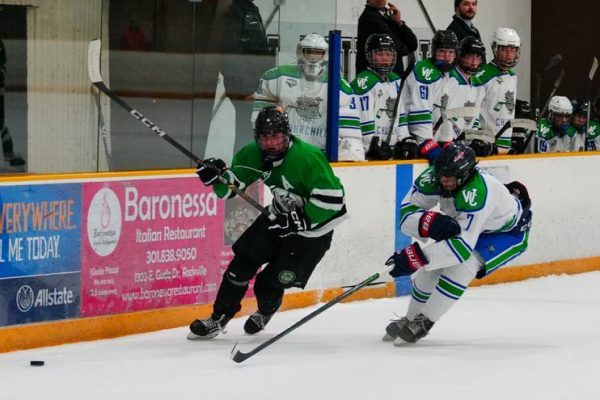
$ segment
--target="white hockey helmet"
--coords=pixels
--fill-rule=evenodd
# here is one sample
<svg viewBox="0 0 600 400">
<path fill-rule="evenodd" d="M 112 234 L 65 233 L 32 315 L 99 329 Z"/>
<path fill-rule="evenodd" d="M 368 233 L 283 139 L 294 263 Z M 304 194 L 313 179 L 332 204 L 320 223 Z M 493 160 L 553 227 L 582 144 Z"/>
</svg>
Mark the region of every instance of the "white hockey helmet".
<svg viewBox="0 0 600 400">
<path fill-rule="evenodd" d="M 309 80 L 315 80 L 326 70 L 328 63 L 328 45 L 323 36 L 315 33 L 312 33 L 305 36 L 297 45 L 297 56 L 298 64 L 306 79 Z"/>
<path fill-rule="evenodd" d="M 553 96 L 550 101 L 548 108 L 551 113 L 556 114 L 571 115 L 573 111 L 572 104 L 568 98 L 564 96 Z"/>
<path fill-rule="evenodd" d="M 502 68 L 512 68 L 517 65 L 520 55 L 521 39 L 515 30 L 510 28 L 500 27 L 496 29 L 493 35 L 492 42 L 492 51 L 494 55 L 495 63 Z M 513 60 L 501 60 L 498 51 L 500 46 L 513 47 L 517 50 Z"/>
</svg>

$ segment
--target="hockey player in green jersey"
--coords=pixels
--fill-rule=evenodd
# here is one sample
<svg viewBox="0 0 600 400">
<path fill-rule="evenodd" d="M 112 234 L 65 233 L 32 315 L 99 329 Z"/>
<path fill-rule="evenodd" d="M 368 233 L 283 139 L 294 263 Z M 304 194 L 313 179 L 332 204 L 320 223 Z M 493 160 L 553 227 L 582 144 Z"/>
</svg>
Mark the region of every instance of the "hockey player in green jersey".
<svg viewBox="0 0 600 400">
<path fill-rule="evenodd" d="M 368 37 L 365 47 L 365 52 L 368 63 L 368 68 L 357 76 L 351 84 L 355 97 L 356 107 L 359 111 L 364 150 L 368 159 L 377 160 L 387 160 L 393 157 L 399 159 L 409 159 L 416 158 L 417 152 L 417 144 L 413 139 L 409 139 L 406 124 L 406 116 L 402 99 L 397 99 L 401 82 L 401 78 L 393 70 L 396 63 L 396 48 L 393 40 L 388 34 L 373 34 Z"/>
<path fill-rule="evenodd" d="M 420 155 L 429 159 L 433 159 L 438 155 L 440 150 L 433 138 L 433 128 L 432 115 L 434 108 L 442 106 L 442 100 L 443 86 L 447 84 L 448 74 L 453 68 L 458 49 L 458 41 L 455 32 L 441 30 L 436 32 L 432 39 L 432 53 L 431 57 L 418 62 L 411 73 L 407 78 L 405 92 L 406 105 L 408 116 L 408 127 L 411 137 L 417 141 Z"/>
<path fill-rule="evenodd" d="M 596 151 L 600 149 L 600 97 L 597 97 L 592 103 L 593 117 L 589 123 L 589 127 L 587 133 L 587 151 Z"/>
<path fill-rule="evenodd" d="M 328 60 L 327 55 L 328 45 L 324 38 L 320 35 L 313 33 L 304 37 L 297 45 L 297 64 L 291 65 L 282 65 L 265 72 L 260 80 L 258 88 L 254 96 L 252 119 L 253 123 L 261 110 L 267 105 L 282 106 L 288 115 L 293 135 L 324 150 L 326 142 L 327 104 L 328 78 Z M 342 78 L 340 82 L 340 91 L 338 161 L 364 161 L 365 157 L 362 145 L 362 140 L 358 113 L 352 101 L 353 93 L 349 84 Z"/>
<path fill-rule="evenodd" d="M 414 274 L 412 278 L 412 294 L 406 315 L 401 319 L 392 321 L 386 328 L 385 340 L 393 340 L 395 345 L 416 342 L 426 336 L 435 323 L 459 300 L 473 279 L 485 277 L 526 251 L 531 221 L 530 200 L 525 186 L 518 182 L 512 182 L 506 186 L 491 175 L 478 168 L 474 152 L 468 145 L 452 143 L 444 147 L 433 165 L 420 174 L 402 202 L 400 210 L 400 228 L 403 233 L 421 241 L 432 240 L 429 245 L 422 247 L 417 241 L 391 256 L 386 264 L 393 267 L 390 274 L 394 277 Z M 439 212 L 434 210 L 439 204 Z"/>
<path fill-rule="evenodd" d="M 541 153 L 558 152 L 566 152 L 571 151 L 571 141 L 574 134 L 573 129 L 569 133 L 571 115 L 573 111 L 572 105 L 569 99 L 563 96 L 553 96 L 550 101 L 548 106 L 549 112 L 548 117 L 539 120 L 537 133 L 536 131 L 537 152 Z"/>
<path fill-rule="evenodd" d="M 470 145 L 475 151 L 478 156 L 488 156 L 495 153 L 502 154 L 507 154 L 510 150 L 512 142 L 512 129 L 509 124 L 515 117 L 515 108 L 517 92 L 517 77 L 513 69 L 517 65 L 520 55 L 521 40 L 519 36 L 514 29 L 500 27 L 494 32 L 492 42 L 493 60 L 483 66 L 476 76 L 486 90 L 481 106 L 481 122 L 483 139 L 477 138 L 471 140 Z"/>
<path fill-rule="evenodd" d="M 241 301 L 248 289 L 250 280 L 257 276 L 253 287 L 259 309 L 249 317 L 244 326 L 245 333 L 252 334 L 261 331 L 281 305 L 285 289 L 293 287 L 304 288 L 314 269 L 330 246 L 334 227 L 346 218 L 344 189 L 320 149 L 292 135 L 287 115 L 281 107 L 268 106 L 259 113 L 256 120 L 255 141 L 242 148 L 234 157 L 229 169 L 221 159 L 206 159 L 196 171 L 204 185 L 212 185 L 219 198 L 232 198 L 235 194 L 222 181 L 235 185 L 242 190 L 260 179 L 269 187 L 273 195 L 273 201 L 268 210 L 276 217 L 273 222 L 262 213 L 232 246 L 234 257 L 225 272 L 215 300 L 211 317 L 191 322 L 188 340 L 211 339 L 221 333 L 229 321 L 241 308 Z M 260 267 L 265 264 L 265 268 L 257 274 Z"/>
</svg>

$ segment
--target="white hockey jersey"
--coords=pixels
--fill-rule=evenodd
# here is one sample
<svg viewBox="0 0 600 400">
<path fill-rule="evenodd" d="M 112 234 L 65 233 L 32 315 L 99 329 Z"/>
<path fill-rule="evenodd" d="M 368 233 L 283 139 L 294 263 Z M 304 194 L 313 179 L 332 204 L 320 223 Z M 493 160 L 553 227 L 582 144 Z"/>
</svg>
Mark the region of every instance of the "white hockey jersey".
<svg viewBox="0 0 600 400">
<path fill-rule="evenodd" d="M 401 80 L 397 74 L 392 72 L 384 80 L 376 73 L 368 69 L 359 74 L 351 84 L 353 90 L 355 94 L 356 109 L 358 109 L 360 117 L 364 151 L 368 151 L 373 136 L 379 137 L 382 141 L 386 141 L 392 146 L 398 141 L 408 136 L 407 119 L 404 109 L 404 103 L 401 97 L 394 117 L 395 107 Z M 393 123 L 393 128 L 391 134 L 389 133 Z"/>
<path fill-rule="evenodd" d="M 504 128 L 507 123 L 515 118 L 515 111 L 517 91 L 517 77 L 512 68 L 506 72 L 502 71 L 492 62 L 483 66 L 481 70 L 475 75 L 484 87 L 485 93 L 481 106 L 481 126 L 483 130 L 495 136 Z M 512 143 L 512 128 L 508 127 L 503 132 L 496 140 L 497 149 L 499 154 L 507 154 L 511 147 Z"/>
<path fill-rule="evenodd" d="M 433 138 L 432 127 L 433 129 L 432 114 L 435 104 L 439 104 L 443 86 L 448 82 L 448 75 L 441 72 L 430 59 L 425 59 L 417 63 L 407 78 L 403 92 L 403 95 L 406 106 L 408 117 L 408 129 L 411 135 L 415 137 L 419 143 Z"/>
<path fill-rule="evenodd" d="M 473 75 L 470 79 L 466 78 L 460 70 L 455 67 L 450 71 L 447 83 L 441 86 L 441 93 L 438 104 L 434 104 L 433 116 L 434 128 L 441 122 L 442 122 L 434 136 L 435 141 L 447 142 L 454 140 L 465 130 L 480 128 L 480 117 L 463 117 L 447 118 L 440 119 L 444 111 L 467 107 L 480 109 L 483 98 L 485 94 L 483 86 L 479 80 Z"/>
<path fill-rule="evenodd" d="M 516 199 L 500 181 L 485 171 L 481 170 L 451 197 L 442 197 L 437 188 L 435 173 L 433 167 L 429 167 L 416 179 L 412 188 L 402 202 L 400 212 L 400 228 L 402 232 L 419 240 L 424 241 L 428 239 L 419 236 L 419 221 L 424 212 L 433 208 L 438 205 L 443 213 L 455 219 L 461 227 L 461 234 L 450 239 L 433 243 L 422 248 L 429 262 L 425 267 L 428 270 L 439 269 L 461 264 L 471 256 L 479 238 L 482 233 L 507 232 L 515 228 L 523 212 L 520 202 Z"/>
<path fill-rule="evenodd" d="M 254 95 L 253 111 L 251 119 L 253 127 L 258 114 L 265 106 L 274 105 L 282 106 L 288 114 L 292 134 L 324 150 L 326 145 L 327 101 L 327 94 L 328 86 L 326 73 L 315 81 L 309 81 L 303 78 L 301 71 L 297 65 L 283 65 L 267 71 L 261 78 L 257 91 Z M 360 123 L 358 111 L 354 108 L 352 88 L 343 78 L 340 83 L 339 136 L 339 160 L 356 161 L 361 161 L 365 159 L 362 147 L 362 136 L 360 130 Z"/>
</svg>

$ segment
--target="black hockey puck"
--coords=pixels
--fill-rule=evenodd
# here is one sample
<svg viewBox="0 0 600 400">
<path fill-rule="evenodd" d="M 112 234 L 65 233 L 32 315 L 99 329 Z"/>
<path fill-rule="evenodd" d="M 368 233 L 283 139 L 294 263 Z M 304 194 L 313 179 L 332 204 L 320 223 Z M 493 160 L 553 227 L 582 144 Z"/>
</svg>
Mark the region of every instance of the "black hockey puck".
<svg viewBox="0 0 600 400">
<path fill-rule="evenodd" d="M 44 361 L 36 360 L 32 360 L 31 362 L 30 360 L 30 365 L 33 366 L 44 366 L 45 364 L 45 362 Z"/>
</svg>

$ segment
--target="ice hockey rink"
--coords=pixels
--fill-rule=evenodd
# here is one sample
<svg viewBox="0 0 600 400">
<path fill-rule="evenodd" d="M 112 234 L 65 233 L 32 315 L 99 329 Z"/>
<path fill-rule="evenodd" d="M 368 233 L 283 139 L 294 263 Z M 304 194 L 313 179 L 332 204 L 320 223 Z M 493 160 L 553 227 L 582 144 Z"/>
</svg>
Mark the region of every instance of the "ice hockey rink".
<svg viewBox="0 0 600 400">
<path fill-rule="evenodd" d="M 600 386 L 600 271 L 572 276 L 554 276 L 515 283 L 471 288 L 462 299 L 433 329 L 430 335 L 416 345 L 397 347 L 379 340 L 393 312 L 404 313 L 408 297 L 338 304 L 243 363 L 237 364 L 228 357 L 231 349 L 238 340 L 242 351 L 247 351 L 273 335 L 287 328 L 314 308 L 278 313 L 264 332 L 254 337 L 244 335 L 242 329 L 243 318 L 235 319 L 228 325 L 228 333 L 208 342 L 190 342 L 185 339 L 187 329 L 183 328 L 122 338 L 0 354 L 0 389 L 2 399 L 248 399 L 485 399 L 489 400 L 510 399 L 578 400 L 599 398 Z M 44 367 L 30 367 L 29 360 L 44 360 Z"/>
</svg>

